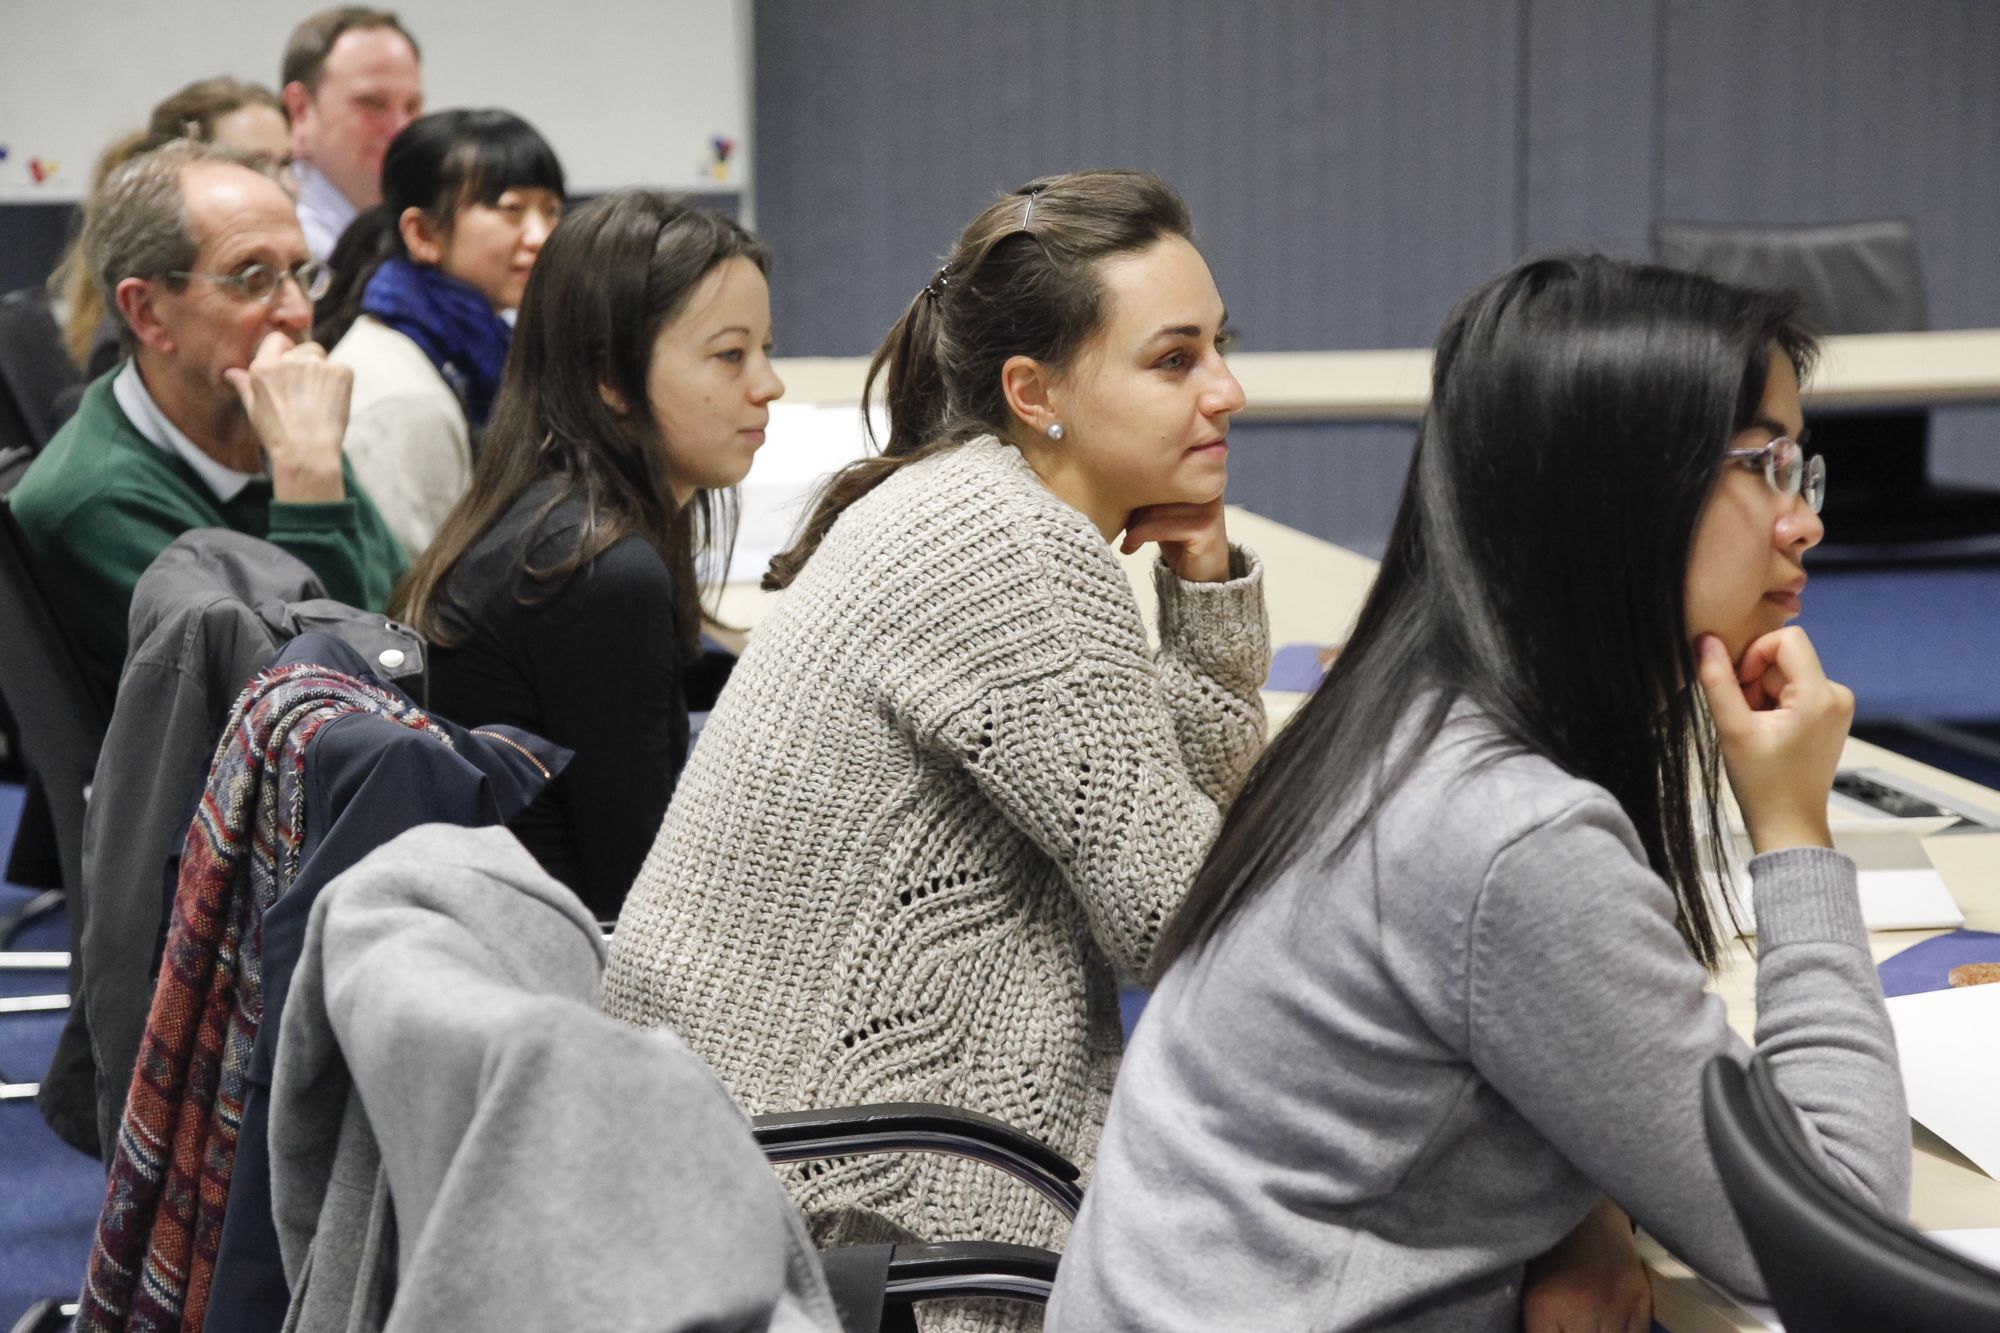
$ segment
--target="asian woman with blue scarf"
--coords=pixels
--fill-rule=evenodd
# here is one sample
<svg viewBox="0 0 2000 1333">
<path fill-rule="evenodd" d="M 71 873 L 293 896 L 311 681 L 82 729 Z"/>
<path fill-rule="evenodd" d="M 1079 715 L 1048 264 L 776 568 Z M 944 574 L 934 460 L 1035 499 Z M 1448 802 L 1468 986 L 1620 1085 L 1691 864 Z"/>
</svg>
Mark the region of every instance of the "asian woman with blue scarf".
<svg viewBox="0 0 2000 1333">
<path fill-rule="evenodd" d="M 460 110 L 433 113 L 410 123 L 390 144 L 383 163 L 383 203 L 361 214 L 344 233 L 331 258 L 336 285 L 324 301 L 314 335 L 354 372 L 354 394 L 345 446 L 357 477 L 412 558 L 422 553 L 471 478 L 475 442 L 490 413 L 513 333 L 505 315 L 518 306 L 535 259 L 564 207 L 563 171 L 552 149 L 529 124 L 504 110 Z"/>
</svg>

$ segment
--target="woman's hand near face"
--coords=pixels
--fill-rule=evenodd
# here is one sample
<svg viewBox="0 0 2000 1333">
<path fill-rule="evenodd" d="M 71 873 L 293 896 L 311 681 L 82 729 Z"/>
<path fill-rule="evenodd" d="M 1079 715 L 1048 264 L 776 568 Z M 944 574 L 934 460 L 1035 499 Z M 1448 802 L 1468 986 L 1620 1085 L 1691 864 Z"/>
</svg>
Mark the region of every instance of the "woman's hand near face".
<svg viewBox="0 0 2000 1333">
<path fill-rule="evenodd" d="M 1740 663 L 1732 666 L 1722 640 L 1707 634 L 1698 641 L 1700 681 L 1717 728 L 1724 763 L 1756 852 L 1796 846 L 1832 846 L 1827 813 L 1829 791 L 1853 714 L 1853 692 L 1828 679 L 1805 632 L 1793 625 L 1762 636 L 1750 643 Z"/>
<path fill-rule="evenodd" d="M 1128 555 L 1147 542 L 1157 542 L 1163 560 L 1178 579 L 1188 582 L 1226 582 L 1230 576 L 1229 548 L 1225 530 L 1223 498 L 1219 495 L 1206 503 L 1177 503 L 1148 506 L 1133 511 L 1128 517 L 1120 549 Z"/>
<path fill-rule="evenodd" d="M 1522 1296 L 1522 1326 L 1525 1333 L 1644 1333 L 1652 1325 L 1652 1295 L 1649 1275 L 1634 1246 L 1630 1225 L 1622 1209 L 1605 1199 L 1556 1247 L 1528 1263 Z"/>
</svg>

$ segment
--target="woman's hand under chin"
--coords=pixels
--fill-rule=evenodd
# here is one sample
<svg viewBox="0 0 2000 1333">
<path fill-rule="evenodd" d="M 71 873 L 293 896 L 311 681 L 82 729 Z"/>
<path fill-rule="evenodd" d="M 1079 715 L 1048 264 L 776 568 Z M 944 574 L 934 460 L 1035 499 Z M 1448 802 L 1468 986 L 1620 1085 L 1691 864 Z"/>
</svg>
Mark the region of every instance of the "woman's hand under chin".
<svg viewBox="0 0 2000 1333">
<path fill-rule="evenodd" d="M 1205 503 L 1177 503 L 1145 506 L 1130 513 L 1119 548 L 1128 555 L 1147 542 L 1158 543 L 1161 557 L 1177 578 L 1187 582 L 1224 582 L 1230 578 L 1229 548 L 1224 523 L 1224 498 L 1220 495 Z"/>
<path fill-rule="evenodd" d="M 1652 1297 L 1649 1275 L 1634 1246 L 1630 1224 L 1623 1212 L 1608 1199 L 1601 1202 L 1563 1241 L 1528 1264 L 1522 1297 L 1522 1327 L 1525 1333 L 1643 1333 L 1652 1326 Z"/>
</svg>

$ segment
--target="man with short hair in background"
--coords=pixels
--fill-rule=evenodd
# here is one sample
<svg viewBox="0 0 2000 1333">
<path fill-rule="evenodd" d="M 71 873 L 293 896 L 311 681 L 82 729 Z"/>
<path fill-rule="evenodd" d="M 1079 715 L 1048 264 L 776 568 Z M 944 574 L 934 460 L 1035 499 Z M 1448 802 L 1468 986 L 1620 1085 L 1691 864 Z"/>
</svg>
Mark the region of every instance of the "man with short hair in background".
<svg viewBox="0 0 2000 1333">
<path fill-rule="evenodd" d="M 423 97 L 419 47 L 393 12 L 347 5 L 317 13 L 301 22 L 288 40 L 281 73 L 281 91 L 291 123 L 298 192 L 297 212 L 313 257 L 324 261 L 355 214 L 380 202 L 380 176 L 387 145 L 403 127 L 423 112 Z"/>
<path fill-rule="evenodd" d="M 108 308 L 117 311 L 124 362 L 88 386 L 78 410 L 37 457 L 9 498 L 43 589 L 106 698 L 113 697 L 127 648 L 127 623 L 133 588 L 153 559 L 183 532 L 225 527 L 267 540 L 305 562 L 337 601 L 379 612 L 404 565 L 401 547 L 346 465 L 342 452 L 352 374 L 308 340 L 314 297 L 325 292 L 326 272 L 309 254 L 290 198 L 277 182 L 231 150 L 181 139 L 122 165 L 103 184 L 89 213 L 82 241 L 86 261 Z"/>
</svg>

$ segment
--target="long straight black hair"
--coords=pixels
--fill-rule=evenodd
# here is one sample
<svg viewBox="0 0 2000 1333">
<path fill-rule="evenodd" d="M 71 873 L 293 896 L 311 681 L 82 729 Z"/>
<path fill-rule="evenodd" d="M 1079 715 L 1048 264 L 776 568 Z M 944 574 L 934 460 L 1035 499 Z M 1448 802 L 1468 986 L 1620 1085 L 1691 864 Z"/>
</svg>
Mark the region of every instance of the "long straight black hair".
<svg viewBox="0 0 2000 1333">
<path fill-rule="evenodd" d="M 382 162 L 382 201 L 359 214 L 343 232 L 327 262 L 334 280 L 315 310 L 314 340 L 331 349 L 362 313 L 361 305 L 368 283 L 386 260 L 410 258 L 401 230 L 401 217 L 412 206 L 425 214 L 440 237 L 450 236 L 459 211 L 473 204 L 493 205 L 511 189 L 544 189 L 563 199 L 566 180 L 554 150 L 529 123 L 508 111 L 489 109 L 449 109 L 417 117 L 391 140 Z"/>
<path fill-rule="evenodd" d="M 1161 968 L 1215 936 L 1238 910 L 1339 824 L 1326 864 L 1347 854 L 1437 736 L 1455 702 L 1469 700 L 1497 724 L 1501 753 L 1534 753 L 1609 791 L 1633 822 L 1650 864 L 1676 895 L 1678 928 L 1692 957 L 1712 970 L 1720 957 L 1719 933 L 1704 885 L 1724 865 L 1716 748 L 1685 626 L 1684 586 L 1694 529 L 1722 469 L 1729 438 L 1757 415 L 1775 346 L 1803 378 L 1816 350 L 1791 294 L 1742 289 L 1690 273 L 1592 256 L 1530 259 L 1467 295 L 1449 318 L 1436 346 L 1431 393 L 1385 558 L 1349 642 L 1312 698 L 1256 764 L 1161 946 Z"/>
</svg>

